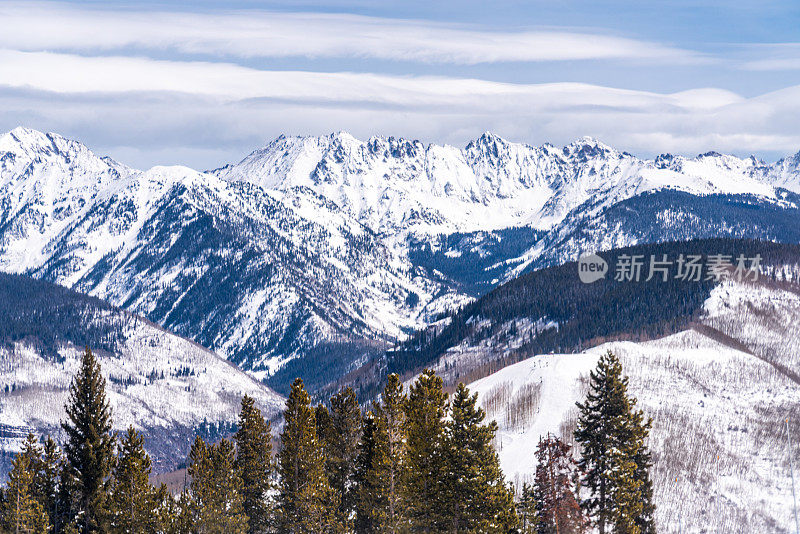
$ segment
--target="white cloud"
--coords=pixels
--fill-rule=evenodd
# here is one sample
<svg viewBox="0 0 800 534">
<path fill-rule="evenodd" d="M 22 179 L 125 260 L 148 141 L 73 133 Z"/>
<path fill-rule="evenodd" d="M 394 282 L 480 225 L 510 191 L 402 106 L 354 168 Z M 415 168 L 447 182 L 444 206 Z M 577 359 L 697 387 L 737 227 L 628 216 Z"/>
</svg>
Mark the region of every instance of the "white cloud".
<svg viewBox="0 0 800 534">
<path fill-rule="evenodd" d="M 703 88 L 669 94 L 622 89 L 580 83 L 516 84 L 462 78 L 395 76 L 373 74 L 265 71 L 230 64 L 168 61 L 126 57 L 85 57 L 68 54 L 0 50 L 0 131 L 20 125 L 58 132 L 87 142 L 91 147 L 139 167 L 177 162 L 204 169 L 226 163 L 281 133 L 318 135 L 342 129 L 364 138 L 374 134 L 402 136 L 461 145 L 488 129 L 510 139 L 538 144 L 547 141 L 562 145 L 582 135 L 594 135 L 621 149 L 645 155 L 666 151 L 691 154 L 711 150 L 769 156 L 797 151 L 800 146 L 800 85 L 749 99 L 721 89 Z"/>
<path fill-rule="evenodd" d="M 390 19 L 343 14 L 287 13 L 256 11 L 219 13 L 188 13 L 122 10 L 116 11 L 49 3 L 27 3 L 4 3 L 0 8 L 3 30 L 0 34 L 0 48 L 30 51 L 83 51 L 95 53 L 130 49 L 241 58 L 277 58 L 292 57 L 329 58 L 350 57 L 413 62 L 468 64 L 518 61 L 522 62 L 611 59 L 644 60 L 666 63 L 694 63 L 710 61 L 699 53 L 661 44 L 610 35 L 565 31 L 494 31 L 458 25 L 422 21 Z"/>
<path fill-rule="evenodd" d="M 667 95 L 632 90 L 614 89 L 579 83 L 517 84 L 462 78 L 394 76 L 365 73 L 333 73 L 259 70 L 226 63 L 183 62 L 124 57 L 91 57 L 45 52 L 23 52 L 0 49 L 0 86 L 66 93 L 106 93 L 163 92 L 187 94 L 228 101 L 265 99 L 295 102 L 393 106 L 430 109 L 437 114 L 467 108 L 477 108 L 491 113 L 523 108 L 546 110 L 578 106 L 607 107 L 632 110 L 664 106 L 691 109 L 715 108 L 738 101 L 739 97 L 731 92 L 714 89 L 689 91 Z"/>
</svg>

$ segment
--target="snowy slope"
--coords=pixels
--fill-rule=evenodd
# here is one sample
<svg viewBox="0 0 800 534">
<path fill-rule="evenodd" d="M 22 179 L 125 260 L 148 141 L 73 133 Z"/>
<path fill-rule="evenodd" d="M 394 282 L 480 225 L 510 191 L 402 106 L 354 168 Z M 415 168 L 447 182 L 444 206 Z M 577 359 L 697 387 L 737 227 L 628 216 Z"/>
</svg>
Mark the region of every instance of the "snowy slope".
<svg viewBox="0 0 800 534">
<path fill-rule="evenodd" d="M 159 167 L 142 172 L 96 155 L 78 142 L 20 127 L 0 136 L 0 271 L 29 274 L 104 298 L 214 350 L 258 377 L 268 377 L 311 349 L 354 339 L 374 344 L 402 337 L 449 309 L 468 301 L 475 287 L 488 288 L 527 269 L 569 260 L 582 251 L 647 241 L 718 235 L 797 241 L 791 230 L 800 201 L 783 190 L 799 189 L 798 155 L 772 164 L 710 153 L 694 158 L 665 156 L 645 161 L 586 137 L 562 148 L 511 143 L 488 132 L 462 149 L 393 138 L 374 137 L 362 142 L 343 132 L 321 137 L 280 137 L 238 163 L 205 174 L 185 167 Z M 421 247 L 438 248 L 440 235 L 458 231 L 492 244 L 478 268 L 464 263 L 440 269 L 419 260 Z M 720 209 L 708 202 L 729 203 L 733 195 L 747 213 L 759 212 L 763 220 L 742 222 L 741 211 Z M 531 243 L 502 247 L 502 241 L 518 239 L 510 227 L 529 227 Z M 353 362 L 362 355 L 342 354 L 341 359 Z M 467 251 L 458 249 L 446 252 L 454 258 Z M 480 279 L 468 289 L 466 278 Z"/>
<path fill-rule="evenodd" d="M 800 181 L 796 166 L 782 171 L 780 182 L 762 177 L 767 166 L 757 161 L 710 153 L 690 159 L 666 155 L 654 160 L 643 160 L 615 150 L 592 138 L 583 138 L 563 148 L 546 145 L 538 147 L 509 142 L 490 133 L 485 134 L 462 150 L 450 146 L 424 145 L 418 141 L 377 137 L 361 142 L 344 132 L 324 137 L 281 137 L 249 155 L 239 163 L 219 169 L 214 173 L 228 181 L 245 181 L 291 194 L 299 187 L 311 188 L 335 202 L 367 226 L 380 233 L 413 232 L 434 233 L 499 229 L 526 224 L 539 228 L 551 228 L 570 211 L 591 199 L 603 200 L 597 207 L 611 204 L 644 192 L 668 188 L 698 195 L 716 194 L 749 194 L 770 198 L 776 197 L 774 185 L 787 186 Z"/>
<path fill-rule="evenodd" d="M 15 277 L 3 274 L 0 278 L 0 320 L 3 324 L 0 356 L 0 450 L 15 450 L 27 430 L 61 437 L 60 422 L 66 418 L 64 409 L 71 380 L 78 369 L 84 345 L 92 346 L 107 380 L 107 393 L 113 412 L 114 428 L 121 431 L 131 425 L 144 431 L 148 439 L 148 447 L 159 469 L 173 467 L 184 458 L 188 442 L 199 428 L 209 425 L 230 425 L 236 421 L 242 395 L 251 395 L 267 417 L 277 416 L 283 406 L 283 398 L 213 352 L 163 329 L 144 319 L 113 307 L 101 301 L 49 284 L 24 277 Z"/>
<path fill-rule="evenodd" d="M 291 199 L 246 183 L 233 183 L 183 167 L 157 167 L 144 172 L 114 166 L 76 142 L 19 128 L 1 137 L 4 167 L 0 168 L 0 180 L 5 193 L 0 209 L 0 269 L 10 272 L 24 272 L 96 295 L 131 310 L 210 347 L 251 371 L 269 371 L 321 340 L 355 337 L 400 336 L 402 329 L 419 326 L 419 314 L 434 293 L 441 294 L 439 285 L 419 276 L 408 260 L 391 252 L 373 232 L 309 189 Z M 411 294 L 416 295 L 414 306 L 405 304 Z"/>
<path fill-rule="evenodd" d="M 470 385 L 500 427 L 497 442 L 505 475 L 518 482 L 528 480 L 535 468 L 533 453 L 539 437 L 549 431 L 569 439 L 576 423 L 575 403 L 586 394 L 588 374 L 604 351 L 613 350 L 620 356 L 630 381 L 630 390 L 646 413 L 655 419 L 650 444 L 655 459 L 654 478 L 658 521 L 661 532 L 733 532 L 792 532 L 791 484 L 783 418 L 790 415 L 790 429 L 796 440 L 800 437 L 800 384 L 793 370 L 798 364 L 796 348 L 799 341 L 800 298 L 794 290 L 727 283 L 712 290 L 701 326 L 657 340 L 643 343 L 619 342 L 604 344 L 581 353 L 537 356 L 503 369 Z M 535 408 L 523 417 L 508 408 L 524 398 L 533 398 Z M 800 451 L 794 446 L 795 460 Z"/>
</svg>

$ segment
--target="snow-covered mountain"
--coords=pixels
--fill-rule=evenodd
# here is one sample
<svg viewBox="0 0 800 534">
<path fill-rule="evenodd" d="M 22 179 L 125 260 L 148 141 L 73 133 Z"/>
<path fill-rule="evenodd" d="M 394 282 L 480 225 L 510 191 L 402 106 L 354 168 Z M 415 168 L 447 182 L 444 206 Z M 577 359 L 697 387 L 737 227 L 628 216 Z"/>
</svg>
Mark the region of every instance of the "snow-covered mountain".
<svg viewBox="0 0 800 534">
<path fill-rule="evenodd" d="M 148 448 L 159 470 L 173 468 L 184 459 L 194 433 L 221 428 L 226 429 L 236 422 L 241 398 L 245 394 L 252 396 L 267 417 L 276 416 L 283 408 L 283 398 L 224 359 L 195 343 L 180 337 L 144 319 L 94 299 L 48 283 L 21 276 L 0 274 L 0 320 L 3 326 L 0 332 L 0 451 L 14 451 L 29 430 L 40 436 L 48 434 L 61 438 L 60 422 L 64 420 L 70 382 L 78 370 L 84 346 L 92 346 L 107 381 L 107 392 L 113 415 L 114 429 L 121 431 L 132 425 L 146 433 Z"/>
<path fill-rule="evenodd" d="M 102 297 L 214 350 L 261 378 L 280 370 L 297 374 L 302 363 L 294 360 L 316 346 L 339 347 L 352 340 L 367 340 L 356 352 L 329 350 L 339 361 L 336 373 L 347 370 L 382 340 L 398 338 L 475 295 L 524 270 L 572 259 L 579 251 L 686 236 L 732 235 L 798 242 L 783 220 L 797 218 L 800 186 L 800 155 L 771 164 L 710 153 L 694 158 L 665 156 L 645 161 L 586 137 L 562 148 L 511 143 L 488 133 L 461 149 L 379 136 L 362 142 L 343 132 L 321 137 L 280 137 L 237 163 L 206 173 L 182 167 L 159 167 L 142 172 L 94 154 L 78 142 L 20 127 L 0 136 L 0 270 L 25 273 Z M 759 221 L 734 222 L 742 213 L 761 213 Z M 459 239 L 442 241 L 458 231 Z"/>
<path fill-rule="evenodd" d="M 629 391 L 638 399 L 640 408 L 655 419 L 649 443 L 654 455 L 653 479 L 659 532 L 793 532 L 792 480 L 785 422 L 787 418 L 793 441 L 792 455 L 797 458 L 800 432 L 800 351 L 800 292 L 796 287 L 728 282 L 715 288 L 705 303 L 700 325 L 654 341 L 605 343 L 577 354 L 552 354 L 536 356 L 505 368 L 470 385 L 491 418 L 497 420 L 500 428 L 496 443 L 505 474 L 518 483 L 531 479 L 535 469 L 534 450 L 540 436 L 550 432 L 571 442 L 578 415 L 575 404 L 586 396 L 589 371 L 594 368 L 600 355 L 610 349 L 618 355 L 630 380 Z M 528 405 L 527 412 L 514 407 Z"/>
</svg>

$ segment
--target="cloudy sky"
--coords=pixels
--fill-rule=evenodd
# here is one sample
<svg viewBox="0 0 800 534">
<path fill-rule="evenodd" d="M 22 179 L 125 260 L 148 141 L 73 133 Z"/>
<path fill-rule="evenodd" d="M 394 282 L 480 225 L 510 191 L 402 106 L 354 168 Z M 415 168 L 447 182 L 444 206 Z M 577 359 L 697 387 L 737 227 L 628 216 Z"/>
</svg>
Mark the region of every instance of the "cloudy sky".
<svg viewBox="0 0 800 534">
<path fill-rule="evenodd" d="M 234 161 L 280 134 L 319 135 L 345 129 L 357 137 L 391 135 L 462 146 L 486 130 L 520 142 L 565 144 L 587 134 L 644 157 L 664 152 L 691 154 L 713 150 L 773 159 L 800 150 L 800 3 L 795 0 L 728 1 L 714 0 L 589 1 L 579 0 L 429 0 L 237 1 L 153 2 L 2 2 L 0 8 L 0 132 L 22 125 L 79 139 L 98 152 L 141 168 L 157 164 L 183 164 L 203 169 Z"/>
</svg>

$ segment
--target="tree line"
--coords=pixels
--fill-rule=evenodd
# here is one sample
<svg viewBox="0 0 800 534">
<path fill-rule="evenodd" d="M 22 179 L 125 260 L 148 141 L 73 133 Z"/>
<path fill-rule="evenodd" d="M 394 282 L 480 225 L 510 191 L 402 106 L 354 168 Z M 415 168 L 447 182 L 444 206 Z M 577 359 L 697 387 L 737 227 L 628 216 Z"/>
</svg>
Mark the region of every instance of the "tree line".
<svg viewBox="0 0 800 534">
<path fill-rule="evenodd" d="M 363 410 L 351 388 L 344 388 L 324 404 L 314 405 L 300 378 L 294 382 L 287 400 L 277 453 L 273 454 L 272 428 L 250 397 L 244 396 L 235 434 L 211 444 L 196 436 L 187 459 L 187 482 L 177 495 L 151 482 L 151 464 L 142 434 L 132 427 L 122 434 L 112 432 L 112 415 L 99 365 L 88 347 L 70 387 L 62 448 L 49 436 L 42 443 L 29 434 L 0 495 L 0 525 L 5 532 L 70 534 L 121 533 L 203 534 L 300 533 L 583 533 L 595 526 L 601 534 L 655 534 L 650 455 L 645 443 L 651 425 L 628 393 L 620 362 L 611 352 L 601 357 L 590 377 L 590 390 L 584 402 L 579 404 L 580 415 L 575 437 L 581 454 L 550 433 L 531 450 L 537 461 L 535 478 L 518 493 L 505 479 L 493 443 L 498 427 L 478 405 L 478 396 L 461 383 L 450 399 L 440 377 L 426 369 L 406 391 L 397 374 L 390 375 L 380 397 Z"/>
</svg>

